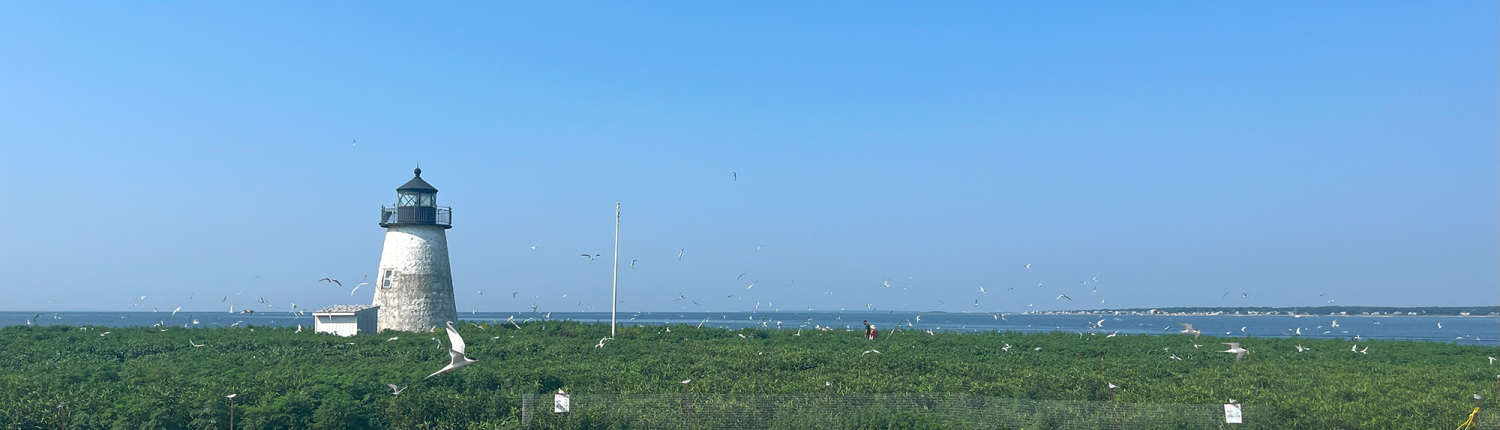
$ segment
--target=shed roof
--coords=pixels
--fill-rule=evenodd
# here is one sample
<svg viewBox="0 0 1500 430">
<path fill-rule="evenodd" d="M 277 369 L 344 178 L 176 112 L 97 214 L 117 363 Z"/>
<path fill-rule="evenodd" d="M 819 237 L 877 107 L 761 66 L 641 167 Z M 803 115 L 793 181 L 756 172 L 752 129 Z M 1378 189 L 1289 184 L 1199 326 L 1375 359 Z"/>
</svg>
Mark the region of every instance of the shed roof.
<svg viewBox="0 0 1500 430">
<path fill-rule="evenodd" d="M 344 304 L 342 305 L 334 305 L 325 307 L 316 311 L 318 313 L 351 313 L 373 308 L 372 306 L 360 304 Z"/>
</svg>

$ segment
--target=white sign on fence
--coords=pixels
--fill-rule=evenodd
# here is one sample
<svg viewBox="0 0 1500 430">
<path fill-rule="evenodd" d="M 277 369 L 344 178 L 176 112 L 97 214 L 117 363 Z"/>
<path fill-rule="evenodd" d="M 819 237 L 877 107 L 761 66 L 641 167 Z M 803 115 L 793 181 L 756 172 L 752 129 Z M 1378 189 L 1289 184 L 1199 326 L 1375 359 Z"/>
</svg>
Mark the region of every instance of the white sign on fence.
<svg viewBox="0 0 1500 430">
<path fill-rule="evenodd" d="M 554 413 L 568 413 L 570 409 L 570 398 L 568 394 L 560 393 L 554 395 Z"/>
<path fill-rule="evenodd" d="M 1224 408 L 1226 423 L 1238 424 L 1242 422 L 1242 416 L 1241 405 L 1237 404 L 1224 404 Z"/>
</svg>

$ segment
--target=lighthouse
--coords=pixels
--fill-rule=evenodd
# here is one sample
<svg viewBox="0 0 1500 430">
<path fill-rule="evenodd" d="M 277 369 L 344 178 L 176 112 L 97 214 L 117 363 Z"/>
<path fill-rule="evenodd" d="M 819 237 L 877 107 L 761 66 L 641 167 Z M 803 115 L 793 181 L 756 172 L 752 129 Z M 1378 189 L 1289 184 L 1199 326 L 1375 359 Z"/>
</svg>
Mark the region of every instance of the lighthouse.
<svg viewBox="0 0 1500 430">
<path fill-rule="evenodd" d="M 448 322 L 457 322 L 456 306 L 445 231 L 452 227 L 451 207 L 437 205 L 437 189 L 421 178 L 422 169 L 416 168 L 412 179 L 397 188 L 397 202 L 392 208 L 382 205 L 379 225 L 387 229 L 376 281 L 373 305 L 378 307 L 378 330 L 424 331 L 443 326 Z"/>
</svg>

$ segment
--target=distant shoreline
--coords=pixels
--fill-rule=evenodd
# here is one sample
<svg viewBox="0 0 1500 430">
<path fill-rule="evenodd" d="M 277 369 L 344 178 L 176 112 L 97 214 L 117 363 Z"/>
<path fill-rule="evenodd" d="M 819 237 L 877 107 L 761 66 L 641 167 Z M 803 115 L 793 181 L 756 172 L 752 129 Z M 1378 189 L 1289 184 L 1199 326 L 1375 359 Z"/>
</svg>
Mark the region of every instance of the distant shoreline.
<svg viewBox="0 0 1500 430">
<path fill-rule="evenodd" d="M 1419 307 L 1351 306 L 1314 306 L 1312 307 L 1176 307 L 1104 309 L 1071 311 L 1047 311 L 1031 312 L 1031 314 L 1047 314 L 1064 315 L 1070 313 L 1086 314 L 1147 315 L 1237 316 L 1359 316 L 1382 317 L 1411 316 L 1486 317 L 1500 316 L 1500 306 L 1462 307 L 1439 307 L 1435 306 Z"/>
</svg>

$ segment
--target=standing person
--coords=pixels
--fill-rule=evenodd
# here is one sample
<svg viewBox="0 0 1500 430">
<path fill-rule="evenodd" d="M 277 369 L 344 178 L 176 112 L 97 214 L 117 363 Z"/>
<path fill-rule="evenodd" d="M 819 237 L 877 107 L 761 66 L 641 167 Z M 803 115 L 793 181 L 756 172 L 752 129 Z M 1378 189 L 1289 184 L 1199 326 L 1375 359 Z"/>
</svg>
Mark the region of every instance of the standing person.
<svg viewBox="0 0 1500 430">
<path fill-rule="evenodd" d="M 862 321 L 862 322 L 864 326 L 864 331 L 867 338 L 869 338 L 871 327 L 872 327 L 870 323 L 866 320 Z"/>
<path fill-rule="evenodd" d="M 875 340 L 878 335 L 877 329 L 875 325 L 870 325 L 868 332 L 868 340 Z"/>
</svg>

